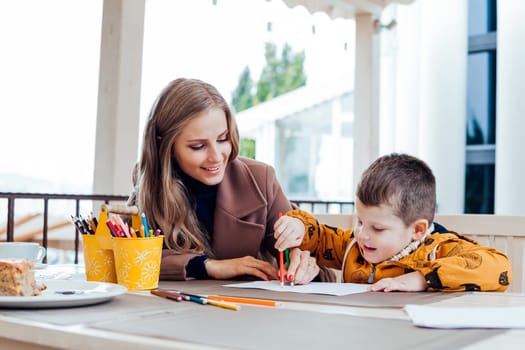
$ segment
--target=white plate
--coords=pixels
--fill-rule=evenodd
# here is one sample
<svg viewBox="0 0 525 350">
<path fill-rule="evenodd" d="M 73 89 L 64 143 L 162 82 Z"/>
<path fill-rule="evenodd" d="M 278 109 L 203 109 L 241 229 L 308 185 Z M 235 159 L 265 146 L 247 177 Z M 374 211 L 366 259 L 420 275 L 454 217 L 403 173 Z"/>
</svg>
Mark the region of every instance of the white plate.
<svg viewBox="0 0 525 350">
<path fill-rule="evenodd" d="M 123 294 L 127 292 L 127 288 L 117 284 L 98 282 L 94 282 L 71 280 L 47 280 L 43 282 L 48 288 L 39 296 L 29 296 L 25 297 L 17 296 L 0 296 L 0 308 L 46 308 L 69 307 L 95 304 L 110 300 L 114 297 Z"/>
</svg>

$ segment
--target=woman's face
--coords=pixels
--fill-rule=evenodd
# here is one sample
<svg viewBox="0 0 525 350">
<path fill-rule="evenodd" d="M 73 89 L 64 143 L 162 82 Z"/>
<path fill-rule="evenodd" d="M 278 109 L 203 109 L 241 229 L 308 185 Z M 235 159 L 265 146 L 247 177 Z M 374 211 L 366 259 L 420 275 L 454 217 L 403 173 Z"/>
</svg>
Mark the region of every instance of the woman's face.
<svg viewBox="0 0 525 350">
<path fill-rule="evenodd" d="M 174 157 L 182 171 L 193 178 L 207 185 L 214 185 L 218 184 L 222 181 L 229 158 L 232 151 L 232 147 L 225 112 L 221 109 L 215 108 L 211 108 L 197 114 L 182 130 L 175 140 L 174 149 Z"/>
</svg>

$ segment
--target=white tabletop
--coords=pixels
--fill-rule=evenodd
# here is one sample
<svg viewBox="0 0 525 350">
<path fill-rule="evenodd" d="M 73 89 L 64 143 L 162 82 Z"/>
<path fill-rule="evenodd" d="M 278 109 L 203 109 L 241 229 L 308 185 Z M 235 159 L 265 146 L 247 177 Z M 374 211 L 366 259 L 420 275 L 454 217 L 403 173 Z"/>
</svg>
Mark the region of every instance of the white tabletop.
<svg viewBox="0 0 525 350">
<path fill-rule="evenodd" d="M 205 343 L 191 342 L 145 334 L 141 335 L 132 334 L 101 327 L 99 321 L 69 324 L 59 324 L 55 322 L 46 322 L 35 317 L 40 311 L 31 311 L 32 317 L 28 317 L 24 312 L 14 312 L 0 308 L 0 343 L 11 348 L 22 346 L 26 349 L 45 349 L 52 348 L 75 349 L 113 348 L 140 349 L 218 349 L 223 347 Z M 363 317 L 363 321 L 372 319 L 385 320 L 385 322 L 410 321 L 408 315 L 400 308 L 370 307 L 358 307 L 312 303 L 291 302 L 285 301 L 280 304 L 279 310 L 307 311 L 305 315 L 315 321 L 316 317 L 337 318 L 346 315 L 354 317 Z M 456 305 L 474 307 L 481 305 L 508 306 L 525 306 L 525 295 L 509 293 L 466 293 L 462 296 L 441 301 L 436 304 L 447 306 Z M 463 349 L 492 349 L 496 346 L 507 349 L 523 349 L 522 340 L 525 336 L 525 329 L 511 329 L 463 347 Z M 84 280 L 84 267 L 75 265 L 51 265 L 36 271 L 37 278 Z M 147 291 L 129 291 L 128 296 L 148 296 L 139 298 L 141 301 L 129 309 L 134 312 L 148 306 L 153 301 L 159 301 Z M 87 307 L 73 310 L 79 315 L 87 313 L 94 308 Z M 244 307 L 239 311 L 227 311 L 236 313 L 249 312 L 256 314 L 257 310 Z M 64 314 L 67 318 L 68 309 L 57 310 L 57 315 Z M 115 302 L 111 301 L 103 307 L 109 310 Z M 126 311 L 121 316 L 121 324 L 126 322 Z M 243 337 L 243 331 L 238 329 L 238 336 Z M 370 334 L 378 334 L 375 330 Z M 45 313 L 53 315 L 52 311 Z"/>
</svg>

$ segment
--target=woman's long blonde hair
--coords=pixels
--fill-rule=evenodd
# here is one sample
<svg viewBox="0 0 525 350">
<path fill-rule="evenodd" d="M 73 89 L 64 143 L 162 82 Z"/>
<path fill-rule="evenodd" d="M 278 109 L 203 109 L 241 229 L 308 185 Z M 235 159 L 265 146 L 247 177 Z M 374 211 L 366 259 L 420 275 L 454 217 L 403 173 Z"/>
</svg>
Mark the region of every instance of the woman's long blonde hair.
<svg viewBox="0 0 525 350">
<path fill-rule="evenodd" d="M 145 127 L 141 159 L 139 165 L 139 186 L 138 201 L 139 209 L 146 214 L 150 227 L 160 228 L 164 234 L 166 246 L 178 252 L 204 253 L 209 256 L 213 256 L 209 242 L 203 229 L 198 220 L 188 197 L 187 190 L 178 173 L 180 169 L 173 156 L 174 144 L 176 139 L 186 125 L 201 112 L 211 108 L 218 108 L 224 111 L 226 116 L 232 150 L 229 158 L 230 162 L 237 157 L 239 148 L 239 136 L 237 126 L 228 104 L 215 87 L 199 80 L 179 78 L 173 81 L 163 90 L 153 106 Z"/>
</svg>

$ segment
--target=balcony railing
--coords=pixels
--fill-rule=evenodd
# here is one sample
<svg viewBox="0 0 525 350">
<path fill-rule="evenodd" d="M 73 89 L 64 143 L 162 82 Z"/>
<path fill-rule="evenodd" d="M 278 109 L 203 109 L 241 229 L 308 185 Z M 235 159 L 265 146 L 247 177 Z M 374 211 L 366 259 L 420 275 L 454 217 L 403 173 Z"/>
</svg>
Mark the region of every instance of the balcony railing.
<svg viewBox="0 0 525 350">
<path fill-rule="evenodd" d="M 99 201 L 107 204 L 115 202 L 125 202 L 128 196 L 116 195 L 93 195 L 71 194 L 30 193 L 22 193 L 0 192 L 0 199 L 7 199 L 7 204 L 6 223 L 5 228 L 0 227 L 0 234 L 6 234 L 6 241 L 11 242 L 15 240 L 14 234 L 16 206 L 16 201 L 24 199 L 42 201 L 43 209 L 42 245 L 47 248 L 48 246 L 48 235 L 49 227 L 48 223 L 49 215 L 49 205 L 50 201 L 65 200 L 75 202 L 75 207 L 74 214 L 79 217 L 80 213 L 80 203 L 83 201 Z M 80 242 L 79 234 L 72 224 L 71 227 L 75 253 L 74 262 L 78 264 L 78 257 Z M 0 217 L 0 222 L 4 221 Z"/>
<path fill-rule="evenodd" d="M 3 212 L 2 208 L 6 208 L 5 223 L 4 225 L 4 218 L 0 217 L 0 238 L 5 234 L 5 241 L 11 242 L 15 240 L 15 222 L 16 204 L 17 200 L 36 200 L 42 202 L 43 219 L 42 234 L 42 245 L 48 249 L 49 216 L 50 214 L 49 204 L 51 202 L 64 200 L 74 204 L 74 208 L 73 212 L 69 213 L 78 216 L 86 213 L 81 213 L 81 202 L 97 202 L 109 204 L 116 203 L 122 203 L 127 201 L 128 196 L 118 195 L 75 194 L 28 193 L 0 192 L 0 213 Z M 353 212 L 354 203 L 350 201 L 325 201 L 306 199 L 291 199 L 291 201 L 301 208 L 315 214 L 318 213 L 349 213 Z M 78 258 L 80 243 L 80 236 L 72 224 L 71 227 L 71 235 L 74 246 L 74 263 L 78 263 Z M 6 199 L 6 203 L 2 201 Z"/>
</svg>

